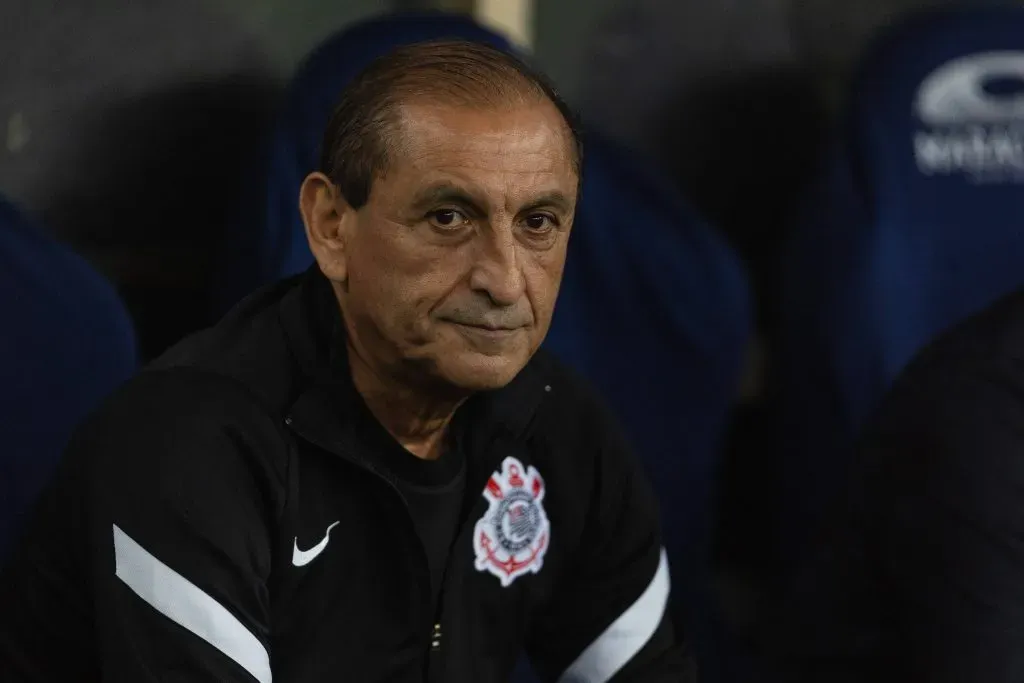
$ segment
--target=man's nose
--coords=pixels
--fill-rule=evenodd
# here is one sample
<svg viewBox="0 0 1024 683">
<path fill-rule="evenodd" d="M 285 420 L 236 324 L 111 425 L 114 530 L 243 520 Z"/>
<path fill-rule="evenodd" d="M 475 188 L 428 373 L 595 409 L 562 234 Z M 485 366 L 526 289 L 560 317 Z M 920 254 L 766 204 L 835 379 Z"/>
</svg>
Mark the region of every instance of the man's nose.
<svg viewBox="0 0 1024 683">
<path fill-rule="evenodd" d="M 516 303 L 523 295 L 525 288 L 525 280 L 522 272 L 520 248 L 512 226 L 495 226 L 492 230 L 481 236 L 479 249 L 472 273 L 470 283 L 473 290 L 487 294 L 496 306 L 510 306 Z"/>
</svg>

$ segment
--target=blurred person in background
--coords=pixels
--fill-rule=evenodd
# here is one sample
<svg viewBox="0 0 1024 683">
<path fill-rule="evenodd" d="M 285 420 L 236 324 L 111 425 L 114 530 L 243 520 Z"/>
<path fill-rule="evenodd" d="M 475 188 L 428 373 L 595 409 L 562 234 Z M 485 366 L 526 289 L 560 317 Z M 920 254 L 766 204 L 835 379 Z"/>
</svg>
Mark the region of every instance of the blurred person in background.
<svg viewBox="0 0 1024 683">
<path fill-rule="evenodd" d="M 1024 680 L 1024 364 L 1024 293 L 1016 293 L 964 323 L 921 352 L 891 390 L 863 441 L 854 483 L 811 561 L 796 575 L 780 609 L 768 622 L 767 651 L 782 683 L 830 681 L 856 683 L 1013 683 Z"/>
<path fill-rule="evenodd" d="M 588 389 L 539 348 L 550 324 L 580 186 L 581 141 L 571 113 L 543 79 L 503 51 L 463 41 L 405 46 L 375 62 L 346 89 L 325 134 L 321 168 L 303 182 L 298 203 L 317 264 L 308 272 L 253 294 L 218 325 L 183 341 L 116 394 L 76 435 L 56 479 L 44 494 L 11 563 L 0 573 L 0 671 L 4 681 L 321 681 L 325 680 L 504 681 L 524 648 L 543 681 L 691 681 L 694 672 L 666 615 L 670 581 L 652 492 L 609 413 Z"/>
</svg>

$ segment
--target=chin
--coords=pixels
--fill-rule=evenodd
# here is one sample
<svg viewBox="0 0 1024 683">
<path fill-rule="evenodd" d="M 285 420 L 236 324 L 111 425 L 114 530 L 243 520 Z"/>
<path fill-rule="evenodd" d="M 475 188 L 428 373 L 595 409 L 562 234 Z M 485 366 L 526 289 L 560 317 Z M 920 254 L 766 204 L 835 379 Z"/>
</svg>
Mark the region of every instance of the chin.
<svg viewBox="0 0 1024 683">
<path fill-rule="evenodd" d="M 466 391 L 476 392 L 500 389 L 510 383 L 526 365 L 528 357 L 489 356 L 478 354 L 460 354 L 459 358 L 450 358 L 440 363 L 438 369 L 441 376 L 450 384 Z"/>
</svg>

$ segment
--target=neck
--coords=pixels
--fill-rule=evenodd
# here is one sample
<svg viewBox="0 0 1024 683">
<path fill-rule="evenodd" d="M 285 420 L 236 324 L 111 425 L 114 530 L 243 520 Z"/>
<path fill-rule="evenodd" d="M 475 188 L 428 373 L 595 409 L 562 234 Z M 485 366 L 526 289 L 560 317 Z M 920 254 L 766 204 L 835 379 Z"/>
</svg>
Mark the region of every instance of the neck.
<svg viewBox="0 0 1024 683">
<path fill-rule="evenodd" d="M 427 460 L 435 460 L 442 454 L 445 436 L 454 413 L 466 398 L 439 398 L 436 394 L 409 386 L 384 376 L 362 360 L 358 353 L 349 346 L 350 365 L 353 383 L 372 413 L 390 434 L 407 450 L 415 456 Z"/>
</svg>

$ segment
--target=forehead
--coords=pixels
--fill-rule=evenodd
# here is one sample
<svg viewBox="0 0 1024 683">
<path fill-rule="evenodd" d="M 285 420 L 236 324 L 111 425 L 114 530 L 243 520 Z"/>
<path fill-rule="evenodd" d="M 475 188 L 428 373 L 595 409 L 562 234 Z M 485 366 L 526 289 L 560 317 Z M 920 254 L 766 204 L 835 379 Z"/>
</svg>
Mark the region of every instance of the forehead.
<svg viewBox="0 0 1024 683">
<path fill-rule="evenodd" d="M 398 136 L 386 177 L 386 183 L 408 188 L 446 181 L 474 186 L 481 191 L 515 195 L 557 190 L 569 196 L 574 194 L 578 180 L 574 164 L 574 148 L 571 134 L 555 106 L 545 100 L 507 108 L 461 107 L 415 103 L 403 105 L 399 119 Z"/>
</svg>

